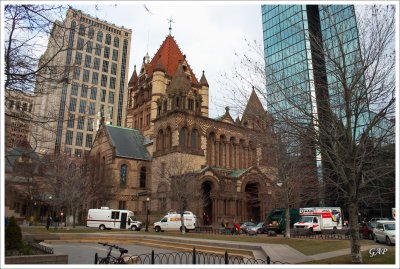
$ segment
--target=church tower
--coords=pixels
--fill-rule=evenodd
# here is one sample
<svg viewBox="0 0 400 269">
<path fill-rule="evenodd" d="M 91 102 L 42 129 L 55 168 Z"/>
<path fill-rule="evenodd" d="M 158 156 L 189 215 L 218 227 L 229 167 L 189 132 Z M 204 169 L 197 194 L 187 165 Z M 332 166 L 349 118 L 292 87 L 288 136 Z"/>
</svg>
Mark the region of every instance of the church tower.
<svg viewBox="0 0 400 269">
<path fill-rule="evenodd" d="M 148 54 L 143 58 L 142 65 L 138 74 L 135 68 L 128 85 L 129 95 L 127 122 L 127 127 L 138 129 L 146 138 L 151 139 L 155 138 L 154 129 L 154 119 L 163 113 L 175 109 L 186 109 L 202 116 L 208 117 L 208 83 L 203 70 L 203 74 L 199 82 L 175 40 L 171 35 L 168 35 L 154 56 L 150 61 Z M 178 87 L 186 87 L 184 89 Z"/>
</svg>

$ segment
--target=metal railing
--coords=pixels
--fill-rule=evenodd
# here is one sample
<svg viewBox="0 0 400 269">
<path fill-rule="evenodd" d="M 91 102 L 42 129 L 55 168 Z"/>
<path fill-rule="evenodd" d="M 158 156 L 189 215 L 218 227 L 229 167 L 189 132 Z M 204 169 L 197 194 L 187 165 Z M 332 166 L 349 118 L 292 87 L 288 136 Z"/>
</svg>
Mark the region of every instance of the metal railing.
<svg viewBox="0 0 400 269">
<path fill-rule="evenodd" d="M 227 251 L 223 254 L 208 253 L 199 251 L 197 251 L 194 247 L 192 251 L 183 252 L 160 253 L 156 254 L 153 249 L 150 254 L 132 255 L 125 255 L 124 258 L 125 263 L 130 264 L 289 264 L 284 262 L 274 261 L 276 262 L 271 261 L 270 257 L 268 255 L 266 260 L 252 258 L 238 255 L 230 254 L 229 255 Z M 97 261 L 97 257 L 95 257 L 95 262 Z"/>
<path fill-rule="evenodd" d="M 43 253 L 50 254 L 54 254 L 54 252 L 53 248 L 49 247 L 33 242 L 28 242 L 28 244 L 32 247 L 37 249 L 43 252 Z"/>
</svg>

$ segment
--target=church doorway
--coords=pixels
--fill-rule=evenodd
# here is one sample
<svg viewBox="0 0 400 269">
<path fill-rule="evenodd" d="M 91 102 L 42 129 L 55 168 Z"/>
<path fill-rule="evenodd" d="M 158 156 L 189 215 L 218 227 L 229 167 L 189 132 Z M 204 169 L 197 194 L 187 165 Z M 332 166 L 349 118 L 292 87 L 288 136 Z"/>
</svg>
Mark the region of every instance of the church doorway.
<svg viewBox="0 0 400 269">
<path fill-rule="evenodd" d="M 260 221 L 260 209 L 261 203 L 259 196 L 259 184 L 257 183 L 248 183 L 245 188 L 246 202 L 246 207 L 247 217 L 246 221 L 251 221 L 251 220 L 256 223 Z"/>
<path fill-rule="evenodd" d="M 203 195 L 203 202 L 204 200 L 203 207 L 203 225 L 211 225 L 213 220 L 213 214 L 212 209 L 213 205 L 212 204 L 212 200 L 210 197 L 210 195 L 212 187 L 212 183 L 209 181 L 204 181 L 201 186 Z"/>
</svg>

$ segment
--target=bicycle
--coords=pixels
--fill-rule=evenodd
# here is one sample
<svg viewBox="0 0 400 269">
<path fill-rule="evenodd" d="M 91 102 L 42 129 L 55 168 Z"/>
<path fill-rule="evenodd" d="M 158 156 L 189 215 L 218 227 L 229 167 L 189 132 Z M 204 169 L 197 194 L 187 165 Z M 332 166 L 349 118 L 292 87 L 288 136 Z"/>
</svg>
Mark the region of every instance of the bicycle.
<svg viewBox="0 0 400 269">
<path fill-rule="evenodd" d="M 107 243 L 98 242 L 98 244 L 109 247 L 109 249 L 106 257 L 101 258 L 100 256 L 99 258 L 97 252 L 95 255 L 95 264 L 126 264 L 123 255 L 124 254 L 128 253 L 128 250 L 124 248 L 120 247 L 116 245 L 111 245 Z M 119 257 L 116 257 L 111 254 L 113 249 L 117 249 L 120 253 Z"/>
</svg>

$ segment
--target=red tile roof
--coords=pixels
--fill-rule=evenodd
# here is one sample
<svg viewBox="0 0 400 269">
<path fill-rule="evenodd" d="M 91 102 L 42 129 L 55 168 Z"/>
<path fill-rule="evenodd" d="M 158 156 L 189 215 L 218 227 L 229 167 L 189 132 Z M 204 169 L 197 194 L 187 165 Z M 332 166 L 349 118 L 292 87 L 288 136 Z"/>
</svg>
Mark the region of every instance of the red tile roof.
<svg viewBox="0 0 400 269">
<path fill-rule="evenodd" d="M 159 49 L 150 62 L 146 67 L 148 75 L 152 75 L 154 69 L 159 58 L 161 57 L 162 64 L 165 69 L 167 74 L 172 77 L 177 69 L 179 62 L 185 58 L 173 37 L 170 35 L 168 35 L 162 44 Z M 198 84 L 198 81 L 189 65 L 188 67 L 191 74 L 192 79 L 192 83 Z"/>
</svg>

